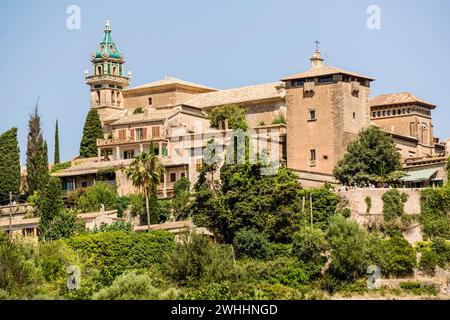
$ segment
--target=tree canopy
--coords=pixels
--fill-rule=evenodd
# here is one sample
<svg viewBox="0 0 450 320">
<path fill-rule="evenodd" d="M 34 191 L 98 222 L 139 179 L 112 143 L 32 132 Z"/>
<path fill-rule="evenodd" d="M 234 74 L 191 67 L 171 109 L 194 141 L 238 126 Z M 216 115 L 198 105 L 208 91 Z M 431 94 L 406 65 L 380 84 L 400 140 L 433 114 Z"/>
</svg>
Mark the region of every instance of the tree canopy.
<svg viewBox="0 0 450 320">
<path fill-rule="evenodd" d="M 349 185 L 363 185 L 371 183 L 377 184 L 382 183 L 393 182 L 400 178 L 402 174 L 401 156 L 395 146 L 393 139 L 389 136 L 381 131 L 378 127 L 372 126 L 360 132 L 357 138 L 348 144 L 347 148 L 347 152 L 334 168 L 334 175 L 342 184 Z"/>
<path fill-rule="evenodd" d="M 93 157 L 97 156 L 97 139 L 101 139 L 104 137 L 100 119 L 98 112 L 94 109 L 91 109 L 87 115 L 83 130 L 83 134 L 82 139 L 80 145 L 80 158 L 86 158 Z"/>
<path fill-rule="evenodd" d="M 219 123 L 223 123 L 226 119 L 228 122 L 228 128 L 236 130 L 239 129 L 245 130 L 249 128 L 246 119 L 246 114 L 245 110 L 237 105 L 227 105 L 214 108 L 209 115 L 209 118 L 212 129 L 213 128 L 219 129 Z"/>
<path fill-rule="evenodd" d="M 60 163 L 60 159 L 59 142 L 59 133 L 58 120 L 56 120 L 55 131 L 55 138 L 54 155 L 54 164 L 56 164 Z"/>
<path fill-rule="evenodd" d="M 19 194 L 20 188 L 20 166 L 19 149 L 17 137 L 17 128 L 13 128 L 0 135 L 0 203 L 8 198 L 9 191 L 10 192 L 15 195 Z"/>
<path fill-rule="evenodd" d="M 30 115 L 27 148 L 27 170 L 28 190 L 29 194 L 33 194 L 36 191 L 40 191 L 44 189 L 47 183 L 49 177 L 48 164 L 48 149 L 41 130 L 41 122 L 37 106 L 35 107 L 34 113 Z"/>
</svg>

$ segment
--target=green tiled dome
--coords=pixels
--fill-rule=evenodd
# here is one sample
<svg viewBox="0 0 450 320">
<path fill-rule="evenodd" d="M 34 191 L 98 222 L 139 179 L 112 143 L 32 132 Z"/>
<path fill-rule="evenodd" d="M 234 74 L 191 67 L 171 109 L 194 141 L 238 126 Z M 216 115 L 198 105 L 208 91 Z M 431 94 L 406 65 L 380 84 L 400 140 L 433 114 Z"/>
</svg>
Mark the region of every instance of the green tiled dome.
<svg viewBox="0 0 450 320">
<path fill-rule="evenodd" d="M 98 59 L 102 58 L 123 59 L 123 55 L 118 51 L 116 45 L 113 40 L 111 36 L 111 27 L 109 21 L 107 20 L 105 24 L 104 35 L 103 39 L 98 50 L 93 54 L 94 58 Z"/>
</svg>

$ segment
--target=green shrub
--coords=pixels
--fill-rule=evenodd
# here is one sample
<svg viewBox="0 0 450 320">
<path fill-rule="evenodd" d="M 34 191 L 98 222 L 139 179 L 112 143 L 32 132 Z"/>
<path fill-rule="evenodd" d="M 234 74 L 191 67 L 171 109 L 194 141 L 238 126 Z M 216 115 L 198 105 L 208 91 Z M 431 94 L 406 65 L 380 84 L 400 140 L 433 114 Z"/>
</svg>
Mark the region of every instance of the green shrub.
<svg viewBox="0 0 450 320">
<path fill-rule="evenodd" d="M 185 235 L 183 243 L 179 243 L 168 255 L 165 264 L 164 270 L 166 274 L 175 281 L 182 285 L 197 285 L 201 283 L 223 282 L 234 275 L 233 258 L 230 246 L 221 245 L 210 242 L 205 236 L 192 234 L 193 235 Z"/>
<path fill-rule="evenodd" d="M 152 283 L 152 278 L 147 274 L 137 274 L 134 272 L 127 272 L 115 279 L 111 286 L 102 289 L 93 296 L 94 300 L 172 300 L 178 298 L 178 292 L 175 288 L 163 289 L 154 287 Z"/>
<path fill-rule="evenodd" d="M 331 261 L 328 271 L 332 277 L 341 280 L 351 281 L 365 275 L 368 266 L 370 262 L 369 248 L 368 243 L 368 233 L 355 222 L 347 220 L 339 214 L 331 218 L 329 226 L 326 232 L 326 239 L 331 249 L 330 257 Z"/>
<path fill-rule="evenodd" d="M 422 253 L 419 265 L 421 270 L 426 274 L 434 277 L 436 266 L 438 263 L 438 256 L 433 250 L 427 249 L 422 252 Z"/>
<path fill-rule="evenodd" d="M 295 259 L 287 257 L 277 257 L 271 260 L 248 260 L 240 261 L 237 267 L 237 273 L 241 281 L 251 283 L 255 285 L 261 282 L 266 282 L 274 284 L 278 284 L 288 286 L 293 288 L 297 288 L 307 284 L 311 276 L 308 269 L 303 263 L 298 261 Z"/>
<path fill-rule="evenodd" d="M 30 298 L 36 293 L 43 280 L 40 271 L 36 265 L 35 260 L 25 247 L 18 243 L 12 243 L 4 233 L 0 230 L 0 290 L 10 298 L 13 299 Z"/>
<path fill-rule="evenodd" d="M 68 245 L 78 252 L 85 260 L 85 266 L 88 268 L 98 268 L 100 273 L 101 282 L 106 285 L 111 284 L 115 277 L 130 269 L 145 269 L 154 263 L 161 263 L 163 259 L 164 254 L 172 249 L 174 245 L 173 237 L 170 233 L 162 231 L 156 231 L 139 233 L 118 231 L 78 235 L 66 240 Z"/>
<path fill-rule="evenodd" d="M 58 163 L 54 164 L 51 170 L 51 174 L 52 173 L 62 170 L 67 169 L 71 167 L 71 161 L 66 161 L 68 162 Z"/>
<path fill-rule="evenodd" d="M 117 214 L 119 218 L 122 218 L 125 211 L 128 207 L 131 201 L 129 197 L 123 196 L 121 197 L 117 197 L 116 202 L 116 204 Z"/>
<path fill-rule="evenodd" d="M 286 125 L 286 120 L 284 116 L 282 115 L 280 115 L 280 116 L 276 118 L 272 121 L 272 125 L 282 124 Z"/>
<path fill-rule="evenodd" d="M 263 234 L 254 229 L 247 230 L 243 229 L 243 230 L 237 232 L 233 241 L 233 244 L 237 257 L 248 257 L 253 258 L 264 259 L 268 258 L 271 254 L 271 245 L 267 237 Z"/>
<path fill-rule="evenodd" d="M 292 244 L 276 243 L 271 243 L 271 249 L 272 257 L 290 257 L 292 253 Z"/>
<path fill-rule="evenodd" d="M 422 190 L 420 202 L 421 202 L 421 212 L 419 218 L 422 227 L 422 231 L 425 239 L 432 239 L 436 237 L 441 237 L 445 239 L 450 239 L 450 184 L 448 184 L 443 188 L 430 189 Z"/>
<path fill-rule="evenodd" d="M 382 197 L 383 205 L 383 212 L 385 221 L 390 221 L 398 217 L 401 217 L 404 213 L 404 204 L 407 200 L 407 194 L 399 192 L 399 190 L 395 189 L 391 189 L 384 193 Z"/>
<path fill-rule="evenodd" d="M 434 238 L 431 244 L 431 249 L 436 253 L 438 261 L 437 262 L 438 265 L 443 268 L 449 263 L 450 263 L 450 244 L 444 239 L 440 237 L 435 237 L 437 238 Z"/>
<path fill-rule="evenodd" d="M 133 225 L 130 223 L 123 221 L 116 221 L 109 225 L 103 224 L 99 227 L 94 230 L 94 232 L 105 232 L 120 231 L 129 232 L 133 231 Z"/>
<path fill-rule="evenodd" d="M 425 283 L 412 281 L 406 281 L 400 283 L 400 288 L 401 288 L 416 295 L 437 295 L 438 291 L 436 287 L 432 284 Z"/>
<path fill-rule="evenodd" d="M 115 188 L 103 182 L 97 182 L 95 185 L 88 187 L 84 193 L 80 196 L 78 201 L 77 208 L 80 212 L 95 212 L 100 211 L 102 205 L 104 204 L 105 210 L 115 210 L 118 196 Z"/>
<path fill-rule="evenodd" d="M 133 110 L 133 114 L 140 114 L 144 113 L 144 111 L 142 107 L 138 107 Z"/>
<path fill-rule="evenodd" d="M 366 209 L 366 214 L 370 214 L 370 213 L 372 206 L 372 201 L 371 197 L 367 196 L 365 197 Z"/>
<path fill-rule="evenodd" d="M 391 275 L 399 277 L 409 275 L 413 273 L 413 269 L 416 265 L 416 254 L 414 248 L 405 240 L 401 234 L 397 234 L 386 240 L 382 240 L 380 244 L 381 244 L 382 255 L 380 261 L 377 261 L 383 275 Z"/>
<path fill-rule="evenodd" d="M 327 249 L 327 243 L 325 239 L 325 235 L 322 230 L 308 227 L 306 227 L 297 232 L 293 236 L 293 241 L 292 254 L 300 260 L 306 263 L 310 263 L 322 265 L 326 260 L 324 256 L 325 252 Z"/>
</svg>

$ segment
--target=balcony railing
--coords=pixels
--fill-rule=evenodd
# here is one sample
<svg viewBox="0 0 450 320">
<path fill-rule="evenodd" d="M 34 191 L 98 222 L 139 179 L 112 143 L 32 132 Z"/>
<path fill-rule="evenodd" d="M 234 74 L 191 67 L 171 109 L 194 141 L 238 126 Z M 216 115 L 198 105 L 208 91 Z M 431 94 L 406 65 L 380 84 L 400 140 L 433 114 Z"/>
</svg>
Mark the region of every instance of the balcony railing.
<svg viewBox="0 0 450 320">
<path fill-rule="evenodd" d="M 167 138 L 164 136 L 154 136 L 156 137 L 138 138 L 133 138 L 129 137 L 124 139 L 115 138 L 111 139 L 97 139 L 97 146 L 99 147 L 112 146 L 126 144 L 144 143 L 148 143 L 152 141 L 155 142 L 163 141 L 167 141 Z"/>
<path fill-rule="evenodd" d="M 106 80 L 113 81 L 119 83 L 123 85 L 128 85 L 130 82 L 130 78 L 128 77 L 116 75 L 102 74 L 100 75 L 95 75 L 87 76 L 85 79 L 87 84 L 93 84 Z"/>
</svg>

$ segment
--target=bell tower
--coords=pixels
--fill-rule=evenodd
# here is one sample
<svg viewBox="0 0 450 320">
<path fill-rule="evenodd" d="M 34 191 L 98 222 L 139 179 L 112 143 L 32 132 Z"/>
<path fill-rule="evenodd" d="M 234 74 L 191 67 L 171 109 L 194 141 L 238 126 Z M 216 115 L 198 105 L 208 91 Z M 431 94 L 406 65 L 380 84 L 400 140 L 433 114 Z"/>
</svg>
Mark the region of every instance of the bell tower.
<svg viewBox="0 0 450 320">
<path fill-rule="evenodd" d="M 110 22 L 106 19 L 103 39 L 97 51 L 92 54 L 92 75 L 89 75 L 87 70 L 85 70 L 85 80 L 87 85 L 90 86 L 91 96 L 91 108 L 97 109 L 101 120 L 119 110 L 124 108 L 123 96 L 122 91 L 130 84 L 131 76 L 131 71 L 125 76 L 124 66 L 125 60 L 123 54 L 119 52 L 111 36 L 111 27 Z"/>
</svg>

